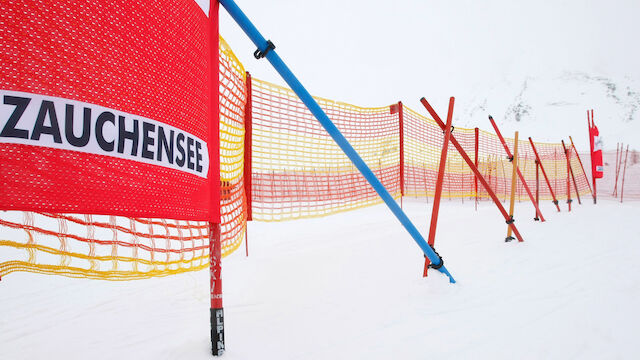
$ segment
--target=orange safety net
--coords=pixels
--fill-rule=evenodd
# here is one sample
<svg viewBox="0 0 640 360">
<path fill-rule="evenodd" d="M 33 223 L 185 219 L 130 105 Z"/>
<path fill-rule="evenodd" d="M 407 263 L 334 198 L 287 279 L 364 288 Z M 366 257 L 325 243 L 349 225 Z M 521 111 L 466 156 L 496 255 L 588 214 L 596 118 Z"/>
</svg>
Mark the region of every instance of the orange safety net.
<svg viewBox="0 0 640 360">
<path fill-rule="evenodd" d="M 633 149 L 627 151 L 625 147 L 622 151 L 603 151 L 603 159 L 604 171 L 603 178 L 597 179 L 597 195 L 598 199 L 615 199 L 619 201 L 635 201 L 640 200 L 640 151 Z M 580 157 L 585 168 L 587 178 L 591 183 L 591 169 L 589 153 L 581 153 Z"/>
<path fill-rule="evenodd" d="M 208 226 L 206 222 L 137 218 L 98 215 L 38 213 L 32 212 L 2 211 L 0 218 L 0 277 L 16 271 L 22 271 L 109 280 L 128 280 L 162 276 L 203 269 L 209 267 L 209 241 Z M 246 101 L 245 70 L 222 37 L 220 43 L 220 141 L 221 187 L 221 239 L 223 256 L 230 254 L 241 244 L 246 227 L 247 202 L 244 192 L 243 172 L 244 160 L 244 112 Z"/>
</svg>

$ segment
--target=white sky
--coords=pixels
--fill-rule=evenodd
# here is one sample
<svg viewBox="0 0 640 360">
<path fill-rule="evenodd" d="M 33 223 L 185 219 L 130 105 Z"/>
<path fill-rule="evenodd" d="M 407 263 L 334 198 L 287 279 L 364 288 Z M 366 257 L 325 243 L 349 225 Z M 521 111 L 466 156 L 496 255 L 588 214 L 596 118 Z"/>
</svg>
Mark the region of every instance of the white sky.
<svg viewBox="0 0 640 360">
<path fill-rule="evenodd" d="M 238 0 L 237 3 L 265 36 L 276 44 L 278 53 L 312 94 L 365 106 L 381 106 L 400 100 L 420 111 L 418 100 L 423 95 L 443 109 L 449 96 L 456 96 L 463 104 L 466 96 L 480 92 L 483 86 L 507 77 L 521 77 L 543 73 L 559 73 L 566 70 L 586 72 L 595 75 L 640 77 L 640 52 L 634 38 L 640 33 L 640 1 L 580 1 L 576 0 L 544 1 L 440 1 L 396 0 L 392 1 L 336 0 L 314 1 L 276 0 Z M 221 33 L 250 72 L 261 79 L 283 83 L 265 59 L 258 61 L 251 56 L 255 48 L 221 6 Z"/>
</svg>

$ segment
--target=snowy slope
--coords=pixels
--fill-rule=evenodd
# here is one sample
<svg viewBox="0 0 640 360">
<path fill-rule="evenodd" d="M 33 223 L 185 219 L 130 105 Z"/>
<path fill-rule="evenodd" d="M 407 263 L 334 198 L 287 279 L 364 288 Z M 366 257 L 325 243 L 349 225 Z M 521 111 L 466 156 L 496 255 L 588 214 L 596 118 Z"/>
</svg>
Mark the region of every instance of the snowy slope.
<svg viewBox="0 0 640 360">
<path fill-rule="evenodd" d="M 535 224 L 530 204 L 517 204 L 515 218 L 526 242 L 522 243 L 503 243 L 506 227 L 492 204 L 484 203 L 475 212 L 473 202 L 443 201 L 436 245 L 458 283 L 453 285 L 437 272 L 421 279 L 422 257 L 418 248 L 382 205 L 325 218 L 278 223 L 250 223 L 250 257 L 239 251 L 224 260 L 223 274 L 227 348 L 226 359 L 459 359 L 463 358 L 532 359 L 604 358 L 635 359 L 640 355 L 637 335 L 640 330 L 640 312 L 637 308 L 640 291 L 640 269 L 637 219 L 640 215 L 639 203 L 600 202 L 597 206 L 586 203 L 569 212 L 556 213 L 551 202 L 541 207 L 548 222 Z M 0 281 L 0 359 L 209 359 L 208 272 L 201 272 L 165 278 L 119 283 L 17 273 Z M 431 206 L 420 201 L 405 201 L 405 210 L 425 233 Z"/>
<path fill-rule="evenodd" d="M 484 88 L 477 88 L 474 97 L 458 115 L 459 124 L 471 127 L 491 128 L 487 120 L 487 114 L 492 114 L 506 133 L 511 135 L 516 130 L 539 141 L 550 142 L 568 141 L 568 136 L 572 136 L 577 148 L 585 152 L 589 150 L 586 109 L 594 109 L 594 116 L 606 150 L 615 150 L 617 142 L 623 142 L 636 149 L 640 149 L 640 86 L 635 80 L 627 77 L 619 78 L 592 75 L 581 72 L 563 72 L 555 75 L 547 74 L 531 75 L 524 77 L 505 78 Z"/>
</svg>

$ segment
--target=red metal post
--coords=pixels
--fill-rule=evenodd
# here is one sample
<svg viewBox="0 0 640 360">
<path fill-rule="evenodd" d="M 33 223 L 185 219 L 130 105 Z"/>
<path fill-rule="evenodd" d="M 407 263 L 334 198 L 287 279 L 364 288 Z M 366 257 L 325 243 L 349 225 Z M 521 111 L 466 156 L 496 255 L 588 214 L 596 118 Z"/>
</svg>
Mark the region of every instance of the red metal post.
<svg viewBox="0 0 640 360">
<path fill-rule="evenodd" d="M 627 164 L 627 160 L 628 154 L 629 146 L 628 144 L 626 150 L 625 154 L 625 158 L 623 172 L 621 188 L 621 204 L 623 201 L 624 183 L 625 177 Z"/>
<path fill-rule="evenodd" d="M 540 219 L 543 223 L 545 220 L 541 212 L 535 202 L 535 200 L 522 174 L 518 168 L 516 170 L 518 176 L 530 199 L 536 210 L 536 214 Z M 488 117 L 499 138 L 503 146 L 508 157 L 511 158 L 512 156 L 511 151 L 510 151 L 495 122 L 491 116 Z"/>
<path fill-rule="evenodd" d="M 446 165 L 448 147 L 451 134 L 452 116 L 455 97 L 451 97 L 450 99 L 447 118 L 447 122 L 444 131 L 444 137 L 441 154 L 435 192 L 429 233 L 428 238 L 428 243 L 433 249 L 434 247 L 435 235 L 442 191 L 444 176 Z M 425 257 L 425 262 L 423 276 L 426 277 L 429 269 L 430 261 L 428 257 Z"/>
<path fill-rule="evenodd" d="M 466 153 L 466 152 L 452 134 L 449 139 L 461 156 L 474 173 L 498 208 L 503 217 L 512 228 L 514 234 L 521 243 L 523 240 L 513 221 L 508 214 L 491 188 L 477 168 Z M 435 111 L 423 96 L 420 100 L 424 107 L 427 109 L 441 129 L 445 130 L 445 125 Z"/>
<path fill-rule="evenodd" d="M 475 134 L 475 159 L 474 164 L 477 168 L 478 167 L 479 151 L 479 129 L 477 126 L 474 130 Z M 474 180 L 475 202 L 475 208 L 477 211 L 478 201 L 479 200 L 478 193 L 478 180 L 476 176 L 474 174 Z"/>
<path fill-rule="evenodd" d="M 589 110 L 587 110 L 588 121 L 589 129 L 590 153 L 591 162 L 592 166 L 592 176 L 593 194 L 594 204 L 598 203 L 597 202 L 597 190 L 596 185 L 595 168 L 592 156 L 593 156 L 594 146 L 592 132 L 592 128 L 594 125 L 593 113 L 593 109 L 591 109 L 591 117 L 589 121 Z"/>
<path fill-rule="evenodd" d="M 220 204 L 220 153 L 219 122 L 220 117 L 219 106 L 219 19 L 218 12 L 220 3 L 216 0 L 210 0 L 209 13 L 209 45 L 210 49 L 209 60 L 209 77 L 210 81 L 209 98 L 209 146 L 210 167 L 208 176 L 210 184 L 210 216 L 209 227 L 210 275 L 210 292 L 211 296 L 210 313 L 211 338 L 212 352 L 213 356 L 220 356 L 225 352 L 224 333 L 224 320 L 222 298 L 221 267 L 221 227 Z"/>
<path fill-rule="evenodd" d="M 536 203 L 539 207 L 539 172 L 540 164 L 536 158 L 535 162 L 536 174 L 536 186 L 535 195 Z M 539 221 L 539 219 L 536 214 L 534 217 L 535 222 L 536 221 Z"/>
<path fill-rule="evenodd" d="M 617 197 L 617 190 L 618 174 L 619 168 L 618 164 L 619 150 L 620 143 L 617 143 L 616 153 L 615 168 L 615 178 L 614 189 L 612 195 L 612 196 Z"/>
<path fill-rule="evenodd" d="M 405 176 L 404 141 L 404 128 L 403 109 L 403 105 L 400 100 L 398 103 L 399 127 L 399 136 L 400 168 L 400 175 L 401 209 L 403 204 L 403 197 L 405 193 L 405 187 L 404 189 L 405 181 Z"/>
<path fill-rule="evenodd" d="M 250 73 L 246 71 L 246 100 L 244 117 L 245 121 L 244 158 L 244 172 L 243 176 L 247 210 L 247 222 L 252 220 L 252 78 Z M 245 243 L 246 255 L 248 258 L 248 223 L 245 229 Z"/>
<path fill-rule="evenodd" d="M 582 170 L 587 184 L 591 193 L 593 194 L 592 190 L 585 172 L 583 164 L 576 148 L 572 140 L 572 138 L 573 137 L 569 136 L 570 141 L 573 149 L 576 155 Z"/>
<path fill-rule="evenodd" d="M 553 203 L 556 205 L 558 212 L 560 212 L 560 208 L 552 187 L 549 180 L 536 148 L 533 142 L 531 137 L 529 137 L 529 140 L 536 158 L 536 160 L 539 165 L 548 187 L 553 199 Z"/>
<path fill-rule="evenodd" d="M 221 263 L 221 228 L 220 224 L 210 222 L 209 225 L 210 276 L 211 306 L 210 316 L 211 328 L 211 338 L 213 355 L 218 356 L 222 355 L 225 349 L 224 338 L 224 318 L 222 298 Z"/>
</svg>

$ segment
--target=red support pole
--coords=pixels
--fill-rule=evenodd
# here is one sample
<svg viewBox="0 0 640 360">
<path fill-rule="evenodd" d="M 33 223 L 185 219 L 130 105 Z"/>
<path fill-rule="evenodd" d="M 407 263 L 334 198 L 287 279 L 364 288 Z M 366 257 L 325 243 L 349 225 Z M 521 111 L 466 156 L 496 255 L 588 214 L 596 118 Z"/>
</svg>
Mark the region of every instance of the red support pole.
<svg viewBox="0 0 640 360">
<path fill-rule="evenodd" d="M 404 147 L 404 126 L 403 109 L 403 105 L 400 100 L 398 103 L 399 127 L 399 135 L 400 167 L 400 174 L 401 208 L 403 204 L 403 198 L 405 194 L 405 170 Z"/>
<path fill-rule="evenodd" d="M 244 176 L 243 174 L 245 197 L 246 195 L 247 217 L 247 222 L 252 220 L 252 78 L 249 72 L 246 72 L 246 90 L 247 96 L 246 100 L 244 117 L 245 121 L 244 157 Z M 245 240 L 246 256 L 248 257 L 249 250 L 248 249 L 248 224 L 246 224 L 245 233 Z"/>
<path fill-rule="evenodd" d="M 553 202 L 557 208 L 558 212 L 560 212 L 560 208 L 552 187 L 549 180 L 536 148 L 533 142 L 531 137 L 529 137 L 529 140 L 536 158 L 537 163 L 540 165 L 540 168 L 547 184 L 553 199 Z"/>
<path fill-rule="evenodd" d="M 618 165 L 618 172 L 616 176 L 616 181 L 619 180 L 619 173 L 622 168 L 622 162 L 623 154 L 624 144 L 622 141 L 620 144 L 620 155 Z M 616 198 L 618 194 L 617 190 L 616 189 Z"/>
<path fill-rule="evenodd" d="M 587 110 L 587 112 L 589 128 L 590 154 L 591 161 L 592 167 L 592 176 L 593 194 L 594 204 L 598 203 L 597 202 L 597 190 L 596 185 L 595 168 L 592 156 L 593 156 L 594 146 L 592 132 L 592 128 L 594 125 L 593 109 L 591 109 L 591 118 L 589 121 L 589 110 Z"/>
<path fill-rule="evenodd" d="M 569 165 L 569 171 L 573 182 L 576 195 L 579 204 L 581 204 L 581 201 L 578 189 L 573 170 L 570 163 L 571 153 L 571 148 L 567 149 L 563 140 L 562 139 L 562 144 L 564 149 L 567 154 L 567 158 L 569 162 L 568 167 Z"/>
<path fill-rule="evenodd" d="M 218 356 L 222 355 L 225 349 L 224 338 L 224 319 L 222 297 L 221 262 L 221 224 L 209 222 L 210 264 L 210 278 L 211 300 L 210 323 L 211 321 L 211 338 L 213 355 Z"/>
<path fill-rule="evenodd" d="M 627 164 L 627 160 L 628 154 L 629 146 L 628 144 L 626 150 L 625 154 L 625 158 L 623 172 L 621 188 L 621 204 L 623 201 L 624 183 L 625 177 Z"/>
<path fill-rule="evenodd" d="M 479 149 L 479 129 L 477 126 L 474 130 L 475 134 L 475 159 L 474 164 L 477 168 L 478 167 Z M 475 208 L 477 211 L 478 201 L 478 181 L 477 176 L 474 175 L 474 180 L 475 202 Z"/>
<path fill-rule="evenodd" d="M 614 189 L 612 195 L 612 196 L 617 197 L 617 192 L 618 174 L 619 168 L 618 164 L 619 150 L 620 143 L 617 143 L 616 153 L 615 168 L 615 178 Z"/>
<path fill-rule="evenodd" d="M 218 12 L 220 3 L 216 0 L 210 0 L 209 13 L 209 45 L 210 49 L 209 58 L 209 109 L 208 113 L 209 123 L 209 155 L 210 167 L 208 177 L 210 184 L 210 218 L 209 225 L 210 279 L 210 292 L 211 296 L 210 313 L 211 338 L 212 352 L 213 356 L 220 356 L 225 352 L 224 333 L 224 320 L 222 298 L 221 267 L 221 239 L 220 192 L 220 137 L 219 122 L 220 118 L 219 105 L 219 19 Z"/>
<path fill-rule="evenodd" d="M 434 247 L 435 235 L 442 191 L 444 176 L 446 165 L 448 146 L 451 134 L 452 115 L 455 97 L 450 97 L 448 112 L 444 133 L 444 137 L 441 154 L 435 192 L 429 233 L 428 238 L 428 243 L 433 249 Z M 430 261 L 426 256 L 423 274 L 423 277 L 427 277 Z"/>
<path fill-rule="evenodd" d="M 537 216 L 540 218 L 541 222 L 544 222 L 545 220 L 541 212 L 535 202 L 535 200 L 520 170 L 516 167 L 517 174 L 531 201 L 535 208 Z M 511 150 L 510 151 L 495 122 L 491 116 L 488 117 L 499 138 L 503 146 L 508 157 L 512 158 Z"/>
<path fill-rule="evenodd" d="M 572 138 L 573 137 L 569 136 L 570 141 L 573 149 L 576 155 L 582 170 L 587 184 L 591 193 L 593 194 L 592 190 L 585 172 L 583 164 L 576 148 L 572 140 Z"/>
<path fill-rule="evenodd" d="M 539 207 L 539 173 L 540 163 L 536 160 L 535 159 L 536 177 L 536 188 L 535 193 L 536 203 Z M 539 221 L 539 219 L 536 213 L 536 215 L 534 218 L 535 221 Z"/>
<path fill-rule="evenodd" d="M 477 168 L 466 153 L 460 144 L 452 134 L 450 137 L 450 141 L 464 160 L 474 173 L 498 208 L 498 209 L 503 216 L 507 223 L 512 229 L 514 234 L 521 243 L 523 240 L 512 219 L 508 214 L 491 188 Z M 424 97 L 419 100 L 432 116 L 441 129 L 445 130 L 446 127 L 438 115 Z"/>
</svg>

